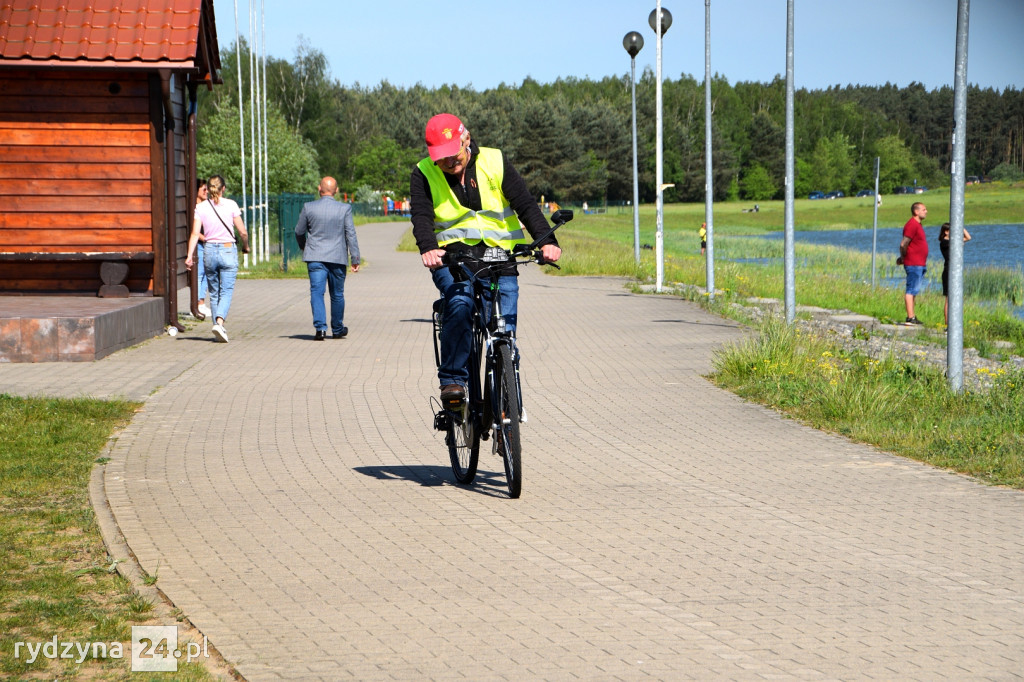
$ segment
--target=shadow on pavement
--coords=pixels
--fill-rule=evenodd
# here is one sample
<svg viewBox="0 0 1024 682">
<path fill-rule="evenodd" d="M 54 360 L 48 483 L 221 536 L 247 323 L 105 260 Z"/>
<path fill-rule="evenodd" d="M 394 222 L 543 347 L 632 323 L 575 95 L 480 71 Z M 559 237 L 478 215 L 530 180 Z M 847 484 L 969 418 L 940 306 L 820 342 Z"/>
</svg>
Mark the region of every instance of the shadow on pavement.
<svg viewBox="0 0 1024 682">
<path fill-rule="evenodd" d="M 409 466 L 397 465 L 395 466 L 373 466 L 355 467 L 354 470 L 364 475 L 382 480 L 409 481 L 428 487 L 445 486 L 452 486 L 472 492 L 491 496 L 508 497 L 504 471 L 492 472 L 479 469 L 473 485 L 463 486 L 454 483 L 450 467 L 435 465 L 415 465 Z"/>
<path fill-rule="evenodd" d="M 740 325 L 735 323 L 711 323 L 678 319 L 661 319 L 657 320 L 651 320 L 652 323 L 672 323 L 703 327 L 717 327 L 733 329 L 739 328 Z"/>
</svg>

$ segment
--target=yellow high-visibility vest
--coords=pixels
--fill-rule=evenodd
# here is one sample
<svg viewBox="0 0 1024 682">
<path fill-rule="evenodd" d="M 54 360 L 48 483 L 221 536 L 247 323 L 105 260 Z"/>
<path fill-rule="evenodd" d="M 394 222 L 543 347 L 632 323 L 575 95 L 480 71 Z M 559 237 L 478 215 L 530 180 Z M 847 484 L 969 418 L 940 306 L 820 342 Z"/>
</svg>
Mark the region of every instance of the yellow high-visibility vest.
<svg viewBox="0 0 1024 682">
<path fill-rule="evenodd" d="M 429 157 L 419 162 L 418 166 L 426 178 L 430 187 L 434 209 L 434 232 L 440 247 L 455 242 L 462 242 L 472 246 L 482 242 L 488 246 L 495 246 L 510 250 L 517 244 L 532 242 L 525 234 L 515 214 L 501 190 L 504 167 L 502 153 L 499 149 L 480 147 L 475 163 L 476 177 L 481 200 L 481 211 L 475 211 L 461 205 L 445 178 L 444 173 Z"/>
</svg>

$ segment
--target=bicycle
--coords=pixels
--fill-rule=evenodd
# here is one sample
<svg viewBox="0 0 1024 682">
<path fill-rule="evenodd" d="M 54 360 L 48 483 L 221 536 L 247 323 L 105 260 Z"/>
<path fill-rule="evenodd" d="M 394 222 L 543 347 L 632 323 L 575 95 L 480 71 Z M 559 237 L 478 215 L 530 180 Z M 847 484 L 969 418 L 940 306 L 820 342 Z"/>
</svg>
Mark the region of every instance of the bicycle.
<svg viewBox="0 0 1024 682">
<path fill-rule="evenodd" d="M 523 265 L 533 262 L 559 267 L 543 260 L 538 245 L 573 217 L 572 210 L 558 210 L 551 217 L 554 227 L 529 245 L 519 245 L 503 260 L 494 262 L 462 252 L 449 252 L 444 259 L 457 281 L 471 280 L 473 294 L 472 335 L 469 365 L 469 382 L 466 398 L 441 407 L 435 413 L 434 428 L 444 432 L 456 483 L 469 486 L 475 480 L 479 459 L 480 440 L 492 440 L 492 451 L 502 457 L 510 498 L 519 498 L 522 488 L 520 423 L 526 422 L 519 371 L 520 358 L 515 332 L 507 329 L 500 305 L 499 277 L 514 265 Z M 444 301 L 443 297 L 434 302 L 432 319 L 435 362 L 440 367 L 440 339 Z M 486 264 L 473 273 L 465 264 Z M 485 299 L 484 291 L 491 293 L 489 302 Z M 484 314 L 489 306 L 489 318 Z"/>
</svg>

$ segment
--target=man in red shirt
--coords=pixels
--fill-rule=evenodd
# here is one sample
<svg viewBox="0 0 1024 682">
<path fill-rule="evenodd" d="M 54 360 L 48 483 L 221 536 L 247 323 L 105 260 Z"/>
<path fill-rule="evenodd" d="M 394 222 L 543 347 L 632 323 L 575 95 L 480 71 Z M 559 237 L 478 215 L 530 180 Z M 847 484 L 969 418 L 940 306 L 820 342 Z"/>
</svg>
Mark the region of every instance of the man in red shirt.
<svg viewBox="0 0 1024 682">
<path fill-rule="evenodd" d="M 928 246 L 922 223 L 927 215 L 927 209 L 923 203 L 915 202 L 911 208 L 912 216 L 904 226 L 898 262 L 904 265 L 906 273 L 906 284 L 905 303 L 907 315 L 906 324 L 922 325 L 915 315 L 915 298 L 923 286 L 928 252 Z"/>
</svg>

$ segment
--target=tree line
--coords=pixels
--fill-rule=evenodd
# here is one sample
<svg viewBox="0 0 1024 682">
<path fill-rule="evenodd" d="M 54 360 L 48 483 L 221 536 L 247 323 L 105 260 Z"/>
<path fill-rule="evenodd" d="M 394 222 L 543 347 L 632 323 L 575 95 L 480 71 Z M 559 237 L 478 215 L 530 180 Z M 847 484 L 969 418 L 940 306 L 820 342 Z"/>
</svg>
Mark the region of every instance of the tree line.
<svg viewBox="0 0 1024 682">
<path fill-rule="evenodd" d="M 501 148 L 510 158 L 536 196 L 558 201 L 632 200 L 631 88 L 628 74 L 598 80 L 566 78 L 545 85 L 528 78 L 519 86 L 503 85 L 482 91 L 456 87 L 395 87 L 386 81 L 374 86 L 344 86 L 330 76 L 330 67 L 322 52 L 300 39 L 293 60 L 267 57 L 266 73 L 270 192 L 312 192 L 320 175 L 334 175 L 345 192 L 384 191 L 398 197 L 406 195 L 411 167 L 426 154 L 422 131 L 433 114 L 447 111 L 462 118 L 478 144 Z M 874 186 L 875 157 L 880 157 L 880 191 L 888 194 L 900 185 L 948 185 L 953 118 L 953 88 L 928 89 L 916 82 L 905 87 L 852 85 L 818 90 L 797 89 L 794 100 L 795 192 L 798 197 L 814 190 L 850 192 Z M 785 80 L 779 76 L 769 83 L 736 82 L 717 76 L 712 79 L 714 194 L 716 200 L 764 200 L 783 197 L 785 158 Z M 1011 179 L 1024 177 L 1024 92 L 1013 87 L 1000 91 L 972 86 L 968 91 L 966 174 Z M 704 83 L 687 74 L 663 82 L 663 151 L 667 202 L 705 199 Z M 222 54 L 224 84 L 199 100 L 199 172 L 224 174 L 230 186 L 239 187 L 239 97 L 249 107 L 251 54 L 245 42 Z M 648 68 L 636 81 L 640 201 L 649 202 L 655 198 L 655 74 Z M 242 65 L 242 89 L 238 88 L 238 58 Z"/>
</svg>

